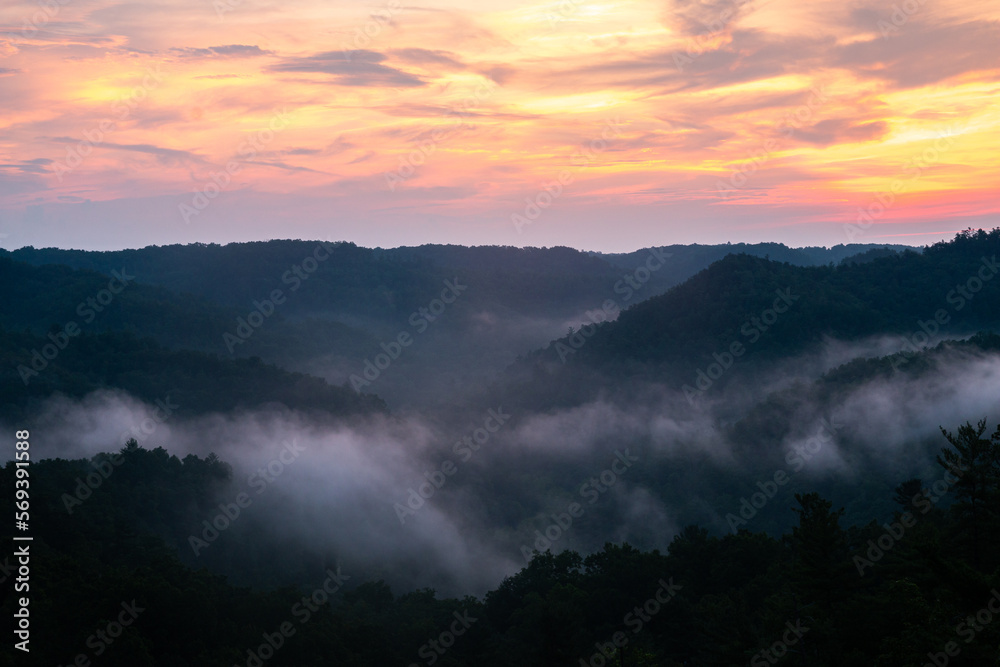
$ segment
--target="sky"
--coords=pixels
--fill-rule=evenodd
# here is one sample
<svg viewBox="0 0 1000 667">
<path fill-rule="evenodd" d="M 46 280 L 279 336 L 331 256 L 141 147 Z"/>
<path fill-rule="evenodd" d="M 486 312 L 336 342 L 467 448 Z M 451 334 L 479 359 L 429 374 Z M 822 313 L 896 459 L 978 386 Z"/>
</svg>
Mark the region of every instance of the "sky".
<svg viewBox="0 0 1000 667">
<path fill-rule="evenodd" d="M 664 244 L 777 241 L 796 246 L 847 243 L 929 244 L 968 227 L 1000 227 L 1000 104 L 1000 4 L 993 0 L 832 1 L 736 0 L 497 2 L 182 0 L 123 3 L 104 0 L 7 0 L 0 8 L 0 247 L 49 246 L 98 249 L 288 238 L 347 240 L 369 247 L 442 243 L 572 247 L 613 252 Z"/>
</svg>

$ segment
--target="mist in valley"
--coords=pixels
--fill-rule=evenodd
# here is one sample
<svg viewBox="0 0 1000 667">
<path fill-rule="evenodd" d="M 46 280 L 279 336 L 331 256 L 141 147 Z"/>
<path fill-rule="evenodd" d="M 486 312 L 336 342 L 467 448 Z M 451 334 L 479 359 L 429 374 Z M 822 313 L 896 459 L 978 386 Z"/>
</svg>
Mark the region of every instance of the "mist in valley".
<svg viewBox="0 0 1000 667">
<path fill-rule="evenodd" d="M 337 421 L 281 407 L 190 417 L 170 395 L 150 405 L 119 391 L 99 391 L 80 399 L 49 398 L 35 420 L 45 435 L 34 445 L 45 458 L 84 458 L 120 449 L 130 437 L 147 450 L 162 446 L 174 457 L 217 455 L 233 467 L 232 481 L 217 491 L 220 504 L 245 491 L 253 502 L 218 540 L 220 544 L 240 532 L 335 562 L 361 580 L 384 579 L 400 591 L 431 586 L 446 595 L 481 594 L 528 564 L 524 552 L 571 549 L 587 553 L 609 542 L 629 542 L 642 548 L 664 550 L 683 526 L 698 522 L 720 535 L 730 531 L 726 517 L 738 508 L 740 498 L 784 468 L 802 489 L 819 484 L 846 498 L 860 478 L 880 479 L 888 489 L 913 476 L 929 479 L 936 473 L 933 457 L 944 443 L 939 426 L 952 430 L 965 420 L 996 419 L 1000 380 L 1000 355 L 953 350 L 934 356 L 930 367 L 914 375 L 900 372 L 829 393 L 801 389 L 849 359 L 880 356 L 899 344 L 899 339 L 883 338 L 857 344 L 828 340 L 818 352 L 785 362 L 767 375 L 740 376 L 691 402 L 680 389 L 681 381 L 633 387 L 626 402 L 609 396 L 577 406 L 538 412 L 515 412 L 498 403 L 465 411 L 400 409 L 389 414 Z M 792 491 L 783 488 L 750 527 L 779 533 L 793 523 Z M 190 516 L 191 535 L 200 535 L 204 516 Z M 200 563 L 187 544 L 176 544 L 187 562 Z M 576 502 L 583 510 L 567 524 L 567 507 Z"/>
</svg>

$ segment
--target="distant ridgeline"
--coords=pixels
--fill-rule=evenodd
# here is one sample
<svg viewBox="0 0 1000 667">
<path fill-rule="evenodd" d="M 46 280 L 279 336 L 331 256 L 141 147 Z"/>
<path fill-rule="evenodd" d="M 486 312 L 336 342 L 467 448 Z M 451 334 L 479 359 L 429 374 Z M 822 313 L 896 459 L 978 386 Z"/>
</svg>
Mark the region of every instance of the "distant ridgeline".
<svg viewBox="0 0 1000 667">
<path fill-rule="evenodd" d="M 120 332 L 153 339 L 166 348 L 193 350 L 226 358 L 255 357 L 290 370 L 322 376 L 332 383 L 383 396 L 400 405 L 465 400 L 519 356 L 546 344 L 587 312 L 613 302 L 609 316 L 678 284 L 731 252 L 743 252 L 808 266 L 870 259 L 873 254 L 893 254 L 902 247 L 863 245 L 794 249 L 777 244 L 662 247 L 625 254 L 586 253 L 567 248 L 471 247 L 431 245 L 410 248 L 368 249 L 342 242 L 272 241 L 252 243 L 178 245 L 109 252 L 27 248 L 0 252 L 0 290 L 6 307 L 0 313 L 0 326 L 10 332 L 30 332 L 41 339 L 5 354 L 17 354 L 16 364 L 31 383 L 49 363 L 58 366 L 51 349 L 80 335 Z M 414 336 L 413 322 L 420 322 L 420 338 L 387 362 L 382 352 L 395 348 L 401 336 Z M 433 309 L 447 284 L 467 286 L 443 311 Z M 75 395 L 104 381 L 93 379 L 59 389 Z"/>
</svg>

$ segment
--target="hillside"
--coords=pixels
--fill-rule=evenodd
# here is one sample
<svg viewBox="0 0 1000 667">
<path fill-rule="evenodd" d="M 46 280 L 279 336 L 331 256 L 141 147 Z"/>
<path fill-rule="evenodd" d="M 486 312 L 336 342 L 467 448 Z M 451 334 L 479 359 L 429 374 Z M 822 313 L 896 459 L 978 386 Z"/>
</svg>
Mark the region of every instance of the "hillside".
<svg viewBox="0 0 1000 667">
<path fill-rule="evenodd" d="M 138 338 L 127 333 L 80 334 L 71 337 L 59 331 L 50 338 L 0 329 L 0 416 L 25 425 L 32 423 L 45 399 L 57 395 L 79 399 L 97 390 L 121 390 L 151 405 L 166 401 L 182 416 L 256 409 L 274 404 L 339 418 L 385 411 L 385 405 L 377 396 L 358 393 L 348 388 L 332 386 L 320 378 L 292 372 L 263 362 L 258 358 L 230 359 L 191 350 L 171 350 L 148 338 Z"/>
<path fill-rule="evenodd" d="M 805 267 L 744 255 L 728 255 L 675 288 L 625 309 L 615 321 L 590 323 L 528 356 L 508 371 L 509 394 L 535 406 L 586 400 L 625 377 L 640 377 L 680 389 L 684 384 L 693 387 L 700 371 L 705 373 L 713 363 L 735 371 L 718 374 L 719 386 L 776 361 L 817 350 L 824 340 L 860 341 L 874 337 L 891 337 L 896 350 L 916 349 L 944 337 L 968 336 L 976 331 L 1000 328 L 1000 280 L 992 280 L 1000 270 L 995 258 L 1000 252 L 1000 230 L 978 231 L 927 248 L 923 253 L 907 252 L 860 263 Z"/>
</svg>

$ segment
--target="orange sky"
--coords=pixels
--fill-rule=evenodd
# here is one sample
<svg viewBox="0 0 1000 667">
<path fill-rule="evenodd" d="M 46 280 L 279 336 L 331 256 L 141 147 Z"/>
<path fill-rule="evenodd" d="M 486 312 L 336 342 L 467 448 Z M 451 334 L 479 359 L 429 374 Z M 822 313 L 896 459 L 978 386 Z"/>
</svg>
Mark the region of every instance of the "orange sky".
<svg viewBox="0 0 1000 667">
<path fill-rule="evenodd" d="M 928 243 L 970 226 L 1000 226 L 997 152 L 1000 147 L 1000 4 L 994 0 L 867 2 L 764 0 L 692 2 L 602 1 L 437 3 L 207 0 L 123 4 L 96 0 L 5 1 L 0 18 L 0 245 L 111 248 L 182 242 L 290 238 L 348 239 L 367 246 L 448 242 L 469 244 L 558 245 L 613 251 L 670 243 L 778 240 L 794 245 L 870 242 Z"/>
</svg>

